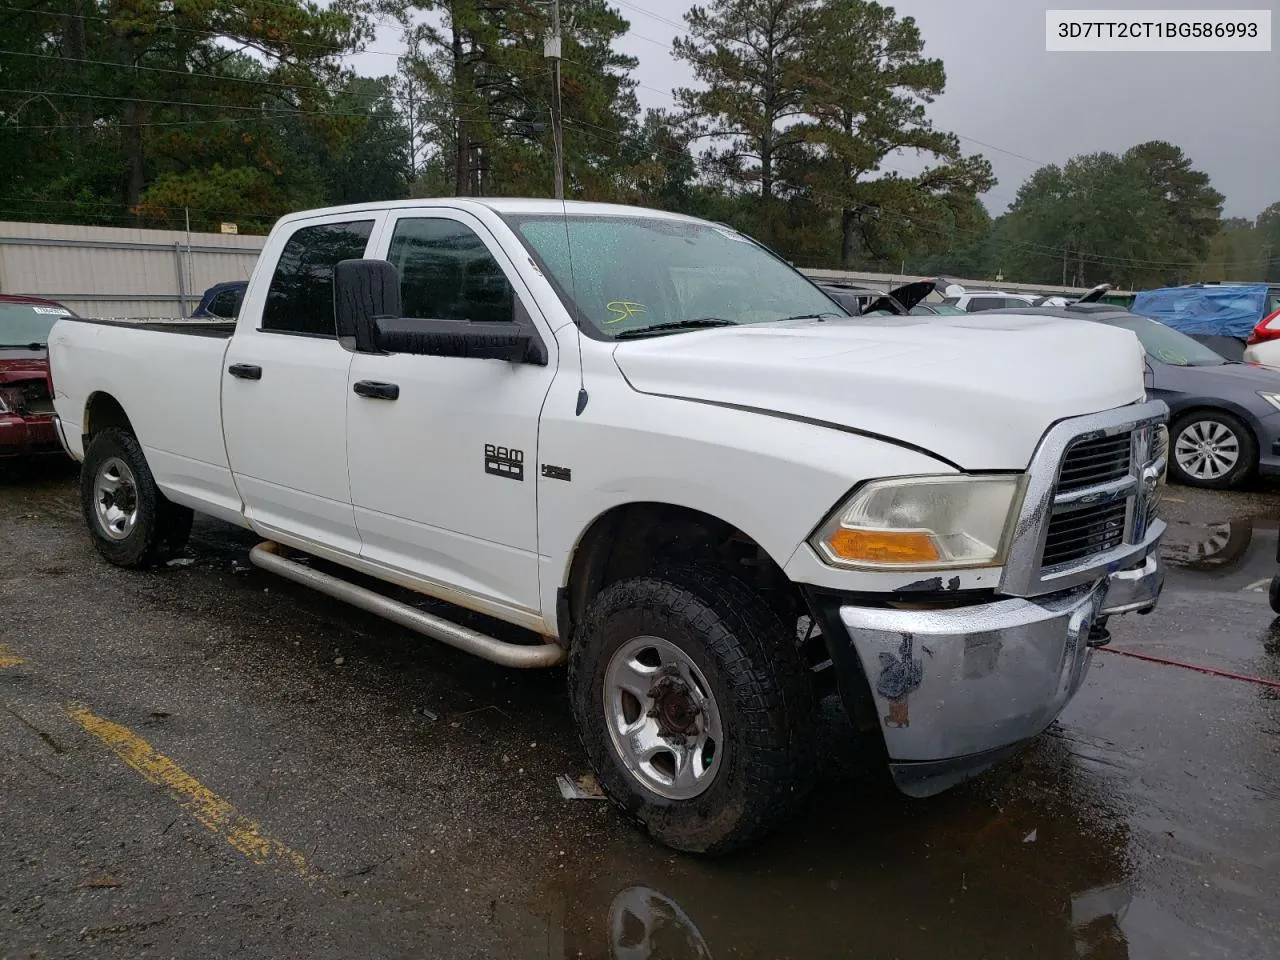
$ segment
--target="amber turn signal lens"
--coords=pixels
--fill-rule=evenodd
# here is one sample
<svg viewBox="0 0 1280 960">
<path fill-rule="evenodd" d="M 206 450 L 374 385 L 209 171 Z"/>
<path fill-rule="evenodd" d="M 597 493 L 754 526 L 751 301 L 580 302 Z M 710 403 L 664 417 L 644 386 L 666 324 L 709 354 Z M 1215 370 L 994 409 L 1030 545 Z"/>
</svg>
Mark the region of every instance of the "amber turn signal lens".
<svg viewBox="0 0 1280 960">
<path fill-rule="evenodd" d="M 834 555 L 844 560 L 878 563 L 911 563 L 932 562 L 940 560 L 941 556 L 933 539 L 929 534 L 917 531 L 876 531 L 839 528 L 826 542 Z"/>
</svg>

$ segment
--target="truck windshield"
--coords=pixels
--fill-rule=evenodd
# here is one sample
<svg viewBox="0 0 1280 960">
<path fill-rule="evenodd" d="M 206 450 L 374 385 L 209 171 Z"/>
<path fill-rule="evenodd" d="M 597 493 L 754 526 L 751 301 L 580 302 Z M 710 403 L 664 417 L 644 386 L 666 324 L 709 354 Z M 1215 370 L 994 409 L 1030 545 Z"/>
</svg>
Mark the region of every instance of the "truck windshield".
<svg viewBox="0 0 1280 960">
<path fill-rule="evenodd" d="M 700 222 L 659 218 L 571 214 L 567 215 L 510 215 L 506 218 L 583 326 L 584 333 L 606 339 L 687 331 L 719 321 L 725 325 L 765 323 L 801 316 L 846 316 L 836 303 L 792 268 L 733 229 Z"/>
<path fill-rule="evenodd" d="M 1227 363 L 1226 358 L 1190 337 L 1155 320 L 1135 315 L 1122 319 L 1107 321 L 1112 325 L 1131 330 L 1136 334 L 1146 353 L 1153 358 L 1167 364 L 1178 366 L 1215 366 Z"/>
<path fill-rule="evenodd" d="M 0 347 L 30 346 L 36 344 L 47 345 L 50 329 L 59 318 L 71 314 L 65 308 L 44 304 L 10 303 L 0 303 Z"/>
</svg>

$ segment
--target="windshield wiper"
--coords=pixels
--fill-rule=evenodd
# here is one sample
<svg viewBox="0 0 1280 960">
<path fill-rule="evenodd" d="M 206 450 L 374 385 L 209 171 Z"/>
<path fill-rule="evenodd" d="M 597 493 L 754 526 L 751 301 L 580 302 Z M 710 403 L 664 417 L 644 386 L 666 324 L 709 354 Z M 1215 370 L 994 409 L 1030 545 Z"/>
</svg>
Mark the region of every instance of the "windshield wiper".
<svg viewBox="0 0 1280 960">
<path fill-rule="evenodd" d="M 796 321 L 805 320 L 824 320 L 828 318 L 838 319 L 850 317 L 834 312 L 827 312 L 823 313 L 812 313 L 802 314 L 781 318 L 778 322 Z"/>
<path fill-rule="evenodd" d="M 32 342 L 9 344 L 11 343 L 0 344 L 0 349 L 18 349 L 39 350 L 47 348 L 47 343 L 38 342 L 32 341 Z"/>
<path fill-rule="evenodd" d="M 718 317 L 701 317 L 660 323 L 641 328 L 626 330 L 615 334 L 614 340 L 632 339 L 646 336 L 654 332 L 713 327 L 733 326 L 737 325 L 734 321 Z"/>
</svg>

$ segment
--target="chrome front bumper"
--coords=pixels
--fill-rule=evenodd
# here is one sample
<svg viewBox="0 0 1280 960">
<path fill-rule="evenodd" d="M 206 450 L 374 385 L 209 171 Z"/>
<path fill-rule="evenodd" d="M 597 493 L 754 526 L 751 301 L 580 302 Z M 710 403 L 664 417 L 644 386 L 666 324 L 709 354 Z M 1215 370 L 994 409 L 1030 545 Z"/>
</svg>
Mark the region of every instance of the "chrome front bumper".
<svg viewBox="0 0 1280 960">
<path fill-rule="evenodd" d="M 1112 572 L 1090 584 L 1038 598 L 1009 597 L 984 604 L 947 609 L 917 610 L 840 606 L 837 614 L 870 689 L 895 779 L 905 793 L 922 796 L 936 793 L 988 767 L 1019 743 L 1041 732 L 1055 719 L 1082 685 L 1091 660 L 1090 631 L 1104 616 L 1153 608 L 1163 585 L 1164 573 L 1154 541 L 1148 554 L 1127 570 Z"/>
</svg>

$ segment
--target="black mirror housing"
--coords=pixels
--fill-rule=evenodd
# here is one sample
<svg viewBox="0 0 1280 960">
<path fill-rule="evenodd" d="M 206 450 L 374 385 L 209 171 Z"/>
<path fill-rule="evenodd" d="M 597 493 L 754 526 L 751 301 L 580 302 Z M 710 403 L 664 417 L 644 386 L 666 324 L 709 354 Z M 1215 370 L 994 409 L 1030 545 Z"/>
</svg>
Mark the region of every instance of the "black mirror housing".
<svg viewBox="0 0 1280 960">
<path fill-rule="evenodd" d="M 374 320 L 376 348 L 383 352 L 479 359 L 493 359 L 516 363 L 547 364 L 546 355 L 536 337 L 526 328 L 512 322 L 485 322 L 389 317 L 379 317 Z"/>
<path fill-rule="evenodd" d="M 374 319 L 381 317 L 399 317 L 402 311 L 400 279 L 397 269 L 385 260 L 354 259 L 341 261 L 336 265 L 333 278 L 336 329 L 339 338 L 354 339 L 356 349 L 363 352 L 371 352 L 376 349 Z"/>
</svg>

